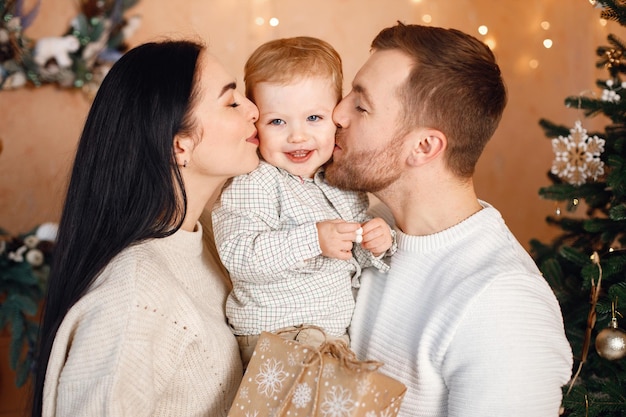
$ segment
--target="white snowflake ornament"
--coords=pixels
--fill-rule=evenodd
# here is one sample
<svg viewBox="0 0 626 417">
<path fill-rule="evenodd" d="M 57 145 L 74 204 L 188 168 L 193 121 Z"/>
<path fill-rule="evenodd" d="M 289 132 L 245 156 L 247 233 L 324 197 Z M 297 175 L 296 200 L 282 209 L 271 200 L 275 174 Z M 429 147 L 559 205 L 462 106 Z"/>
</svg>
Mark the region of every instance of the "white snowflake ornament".
<svg viewBox="0 0 626 417">
<path fill-rule="evenodd" d="M 617 103 L 621 100 L 621 96 L 620 92 L 626 88 L 626 82 L 619 82 L 619 80 L 614 81 L 611 78 L 604 83 L 608 87 L 602 91 L 601 100 L 605 102 Z"/>
<path fill-rule="evenodd" d="M 596 181 L 599 176 L 604 175 L 604 164 L 599 157 L 604 151 L 605 140 L 597 136 L 589 137 L 587 134 L 587 130 L 583 128 L 580 121 L 576 121 L 574 127 L 570 131 L 570 135 L 566 137 L 560 136 L 552 140 L 552 145 L 555 156 L 551 170 L 552 173 L 574 185 L 581 185 L 591 178 Z"/>
<path fill-rule="evenodd" d="M 615 90 L 604 89 L 602 93 L 601 99 L 602 101 L 616 103 L 620 101 L 621 97 Z"/>
</svg>

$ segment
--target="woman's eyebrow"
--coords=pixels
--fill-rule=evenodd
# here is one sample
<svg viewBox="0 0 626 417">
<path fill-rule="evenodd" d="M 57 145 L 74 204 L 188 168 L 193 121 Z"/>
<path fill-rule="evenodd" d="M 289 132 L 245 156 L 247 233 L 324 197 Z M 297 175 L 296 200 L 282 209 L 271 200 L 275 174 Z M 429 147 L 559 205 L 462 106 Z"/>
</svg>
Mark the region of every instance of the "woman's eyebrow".
<svg viewBox="0 0 626 417">
<path fill-rule="evenodd" d="M 231 90 L 235 90 L 236 88 L 237 87 L 235 82 L 231 82 L 223 87 L 219 95 L 218 94 L 218 98 L 225 94 L 227 91 Z"/>
</svg>

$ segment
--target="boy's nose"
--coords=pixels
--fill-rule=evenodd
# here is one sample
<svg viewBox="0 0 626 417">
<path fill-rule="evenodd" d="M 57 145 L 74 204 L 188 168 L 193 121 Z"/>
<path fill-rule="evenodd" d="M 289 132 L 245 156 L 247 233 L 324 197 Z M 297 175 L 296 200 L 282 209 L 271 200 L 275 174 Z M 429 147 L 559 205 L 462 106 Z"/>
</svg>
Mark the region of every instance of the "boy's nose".
<svg viewBox="0 0 626 417">
<path fill-rule="evenodd" d="M 306 134 L 301 130 L 295 130 L 290 133 L 288 140 L 291 143 L 297 143 L 304 142 L 308 139 L 307 138 Z"/>
</svg>

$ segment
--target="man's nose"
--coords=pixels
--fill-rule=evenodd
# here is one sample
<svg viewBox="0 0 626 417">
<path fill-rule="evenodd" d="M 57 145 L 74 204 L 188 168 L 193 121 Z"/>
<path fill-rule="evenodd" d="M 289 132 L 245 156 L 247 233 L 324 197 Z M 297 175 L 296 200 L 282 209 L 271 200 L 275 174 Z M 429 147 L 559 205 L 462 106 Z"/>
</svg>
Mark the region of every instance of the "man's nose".
<svg viewBox="0 0 626 417">
<path fill-rule="evenodd" d="M 337 127 L 338 128 L 342 128 L 347 127 L 348 122 L 344 111 L 345 102 L 343 99 L 335 108 L 332 115 L 333 121 Z"/>
</svg>

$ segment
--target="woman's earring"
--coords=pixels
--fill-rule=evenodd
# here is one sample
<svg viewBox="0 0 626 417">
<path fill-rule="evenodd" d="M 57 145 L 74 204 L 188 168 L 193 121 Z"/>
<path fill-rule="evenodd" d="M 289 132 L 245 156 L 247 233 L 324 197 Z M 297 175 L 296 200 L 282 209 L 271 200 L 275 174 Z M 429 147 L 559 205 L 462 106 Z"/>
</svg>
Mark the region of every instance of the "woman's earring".
<svg viewBox="0 0 626 417">
<path fill-rule="evenodd" d="M 183 167 L 186 168 L 187 166 L 187 160 L 184 160 Z"/>
</svg>

